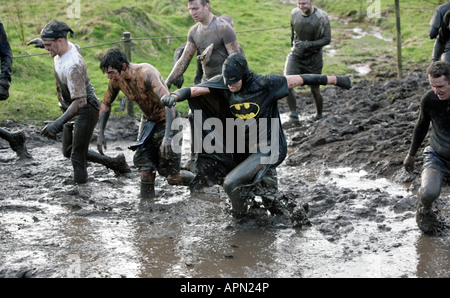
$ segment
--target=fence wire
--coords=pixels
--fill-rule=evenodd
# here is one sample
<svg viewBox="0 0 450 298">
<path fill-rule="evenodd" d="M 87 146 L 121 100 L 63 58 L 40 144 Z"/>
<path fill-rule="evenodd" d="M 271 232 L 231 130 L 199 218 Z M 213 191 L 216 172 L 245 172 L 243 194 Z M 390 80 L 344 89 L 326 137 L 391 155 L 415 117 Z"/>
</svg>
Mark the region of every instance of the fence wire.
<svg viewBox="0 0 450 298">
<path fill-rule="evenodd" d="M 108 45 L 112 45 L 127 42 L 134 41 L 157 40 L 162 40 L 167 39 L 165 40 L 176 39 L 186 39 L 188 36 L 160 36 L 158 37 L 131 38 L 127 40 L 122 40 L 104 43 L 95 45 L 80 47 L 82 49 L 86 49 L 105 46 Z M 276 30 L 290 28 L 290 26 L 280 26 L 278 27 L 256 29 L 240 31 L 236 31 L 236 34 L 245 33 L 257 32 L 262 31 Z M 35 56 L 48 55 L 48 53 L 39 53 L 35 54 L 32 54 L 13 57 L 13 59 L 32 57 Z M 400 9 L 417 10 L 435 10 L 431 8 L 421 8 L 407 7 L 403 7 Z M 351 17 L 357 17 L 368 16 L 368 13 L 364 13 L 350 16 Z M 387 8 L 379 12 L 384 13 L 391 11 L 395 8 Z"/>
</svg>

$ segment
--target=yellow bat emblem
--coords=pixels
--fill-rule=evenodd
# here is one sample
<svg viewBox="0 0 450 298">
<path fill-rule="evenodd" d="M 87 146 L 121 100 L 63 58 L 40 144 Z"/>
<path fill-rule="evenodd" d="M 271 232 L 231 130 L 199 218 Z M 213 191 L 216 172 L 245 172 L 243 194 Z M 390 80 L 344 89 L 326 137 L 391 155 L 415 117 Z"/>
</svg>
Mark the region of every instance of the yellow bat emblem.
<svg viewBox="0 0 450 298">
<path fill-rule="evenodd" d="M 260 110 L 260 108 L 257 104 L 249 102 L 246 103 L 242 103 L 231 105 L 230 109 L 233 114 L 234 115 L 239 118 L 244 119 L 249 119 L 253 118 L 257 116 Z"/>
</svg>

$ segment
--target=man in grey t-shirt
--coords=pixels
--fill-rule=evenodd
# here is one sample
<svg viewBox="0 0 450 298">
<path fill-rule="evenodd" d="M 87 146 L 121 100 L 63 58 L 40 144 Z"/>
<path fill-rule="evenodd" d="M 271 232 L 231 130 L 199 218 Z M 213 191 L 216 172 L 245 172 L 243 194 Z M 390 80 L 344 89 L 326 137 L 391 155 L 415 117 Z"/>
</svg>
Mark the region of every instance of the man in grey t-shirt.
<svg viewBox="0 0 450 298">
<path fill-rule="evenodd" d="M 308 74 L 321 74 L 323 65 L 322 48 L 331 42 L 331 32 L 329 19 L 326 13 L 312 5 L 313 0 L 298 0 L 297 7 L 292 10 L 291 15 L 291 50 L 287 57 L 286 61 L 284 75 Z M 319 86 L 310 86 L 314 99 L 316 110 L 315 120 L 322 119 L 323 101 Z M 290 88 L 287 100 L 290 111 L 290 122 L 294 123 L 298 122 L 298 118 L 295 94 Z"/>
</svg>

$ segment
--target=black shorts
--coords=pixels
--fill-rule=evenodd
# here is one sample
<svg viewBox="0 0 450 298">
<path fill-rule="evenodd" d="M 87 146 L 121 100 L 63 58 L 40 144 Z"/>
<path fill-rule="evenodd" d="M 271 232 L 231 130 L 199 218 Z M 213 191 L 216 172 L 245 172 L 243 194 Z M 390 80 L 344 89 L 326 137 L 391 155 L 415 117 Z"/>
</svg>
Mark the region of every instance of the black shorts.
<svg viewBox="0 0 450 298">
<path fill-rule="evenodd" d="M 157 122 L 154 133 L 142 147 L 137 149 L 133 159 L 134 165 L 138 168 L 140 172 L 156 169 L 160 175 L 165 177 L 172 176 L 180 172 L 181 166 L 181 153 L 175 153 L 172 150 L 167 159 L 161 156 L 160 149 L 165 132 L 166 121 Z"/>
<path fill-rule="evenodd" d="M 310 74 L 321 74 L 323 66 L 323 60 L 322 53 L 314 54 L 307 57 L 299 57 L 291 52 L 287 55 L 284 72 L 284 75 Z"/>
</svg>

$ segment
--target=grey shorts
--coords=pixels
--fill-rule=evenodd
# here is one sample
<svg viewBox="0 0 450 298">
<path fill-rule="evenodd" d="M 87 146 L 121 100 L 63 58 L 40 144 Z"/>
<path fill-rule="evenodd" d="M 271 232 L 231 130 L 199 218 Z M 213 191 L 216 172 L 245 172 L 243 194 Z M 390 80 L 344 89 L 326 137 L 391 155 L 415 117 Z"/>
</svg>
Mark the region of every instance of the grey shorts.
<svg viewBox="0 0 450 298">
<path fill-rule="evenodd" d="M 305 58 L 297 56 L 291 52 L 287 55 L 284 72 L 284 75 L 308 74 L 322 74 L 323 62 L 322 53 L 312 55 Z"/>
<path fill-rule="evenodd" d="M 449 161 L 438 155 L 436 151 L 430 146 L 428 146 L 424 149 L 423 156 L 424 158 L 423 167 L 421 168 L 425 169 L 429 168 L 437 170 L 442 173 L 443 177 L 446 179 L 450 178 L 450 161 Z"/>
<path fill-rule="evenodd" d="M 173 152 L 170 153 L 168 158 L 162 157 L 160 153 L 160 148 L 165 132 L 166 121 L 161 122 L 156 124 L 156 127 L 154 132 L 150 139 L 140 148 L 137 149 L 134 155 L 133 161 L 135 166 L 138 168 L 140 172 L 145 171 L 152 170 L 156 169 L 161 176 L 166 177 L 174 175 L 180 172 L 181 164 L 181 154 Z"/>
</svg>

